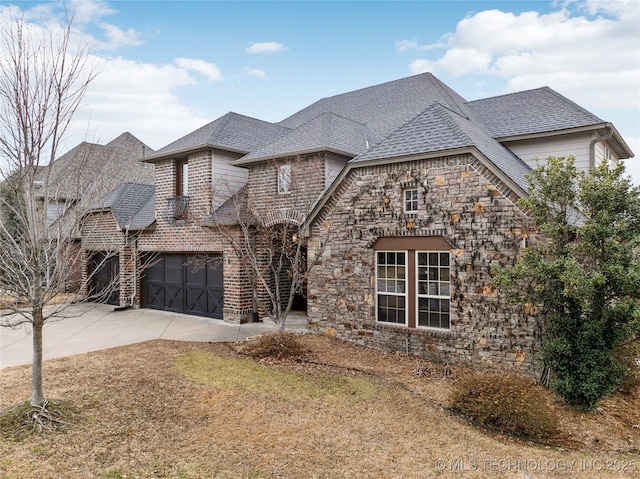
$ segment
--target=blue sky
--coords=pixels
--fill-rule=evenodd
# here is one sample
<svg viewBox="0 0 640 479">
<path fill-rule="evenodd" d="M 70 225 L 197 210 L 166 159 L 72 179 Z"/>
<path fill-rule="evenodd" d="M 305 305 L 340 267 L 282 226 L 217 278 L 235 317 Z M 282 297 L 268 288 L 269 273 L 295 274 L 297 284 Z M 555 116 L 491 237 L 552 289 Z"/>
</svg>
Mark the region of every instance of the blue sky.
<svg viewBox="0 0 640 479">
<path fill-rule="evenodd" d="M 617 127 L 634 152 L 640 155 L 640 4 L 637 0 L 495 1 L 334 1 L 326 2 L 119 1 L 84 0 L 70 3 L 76 10 L 77 34 L 93 42 L 96 59 L 100 61 L 100 73 L 90 89 L 65 144 L 68 149 L 84 139 L 103 143 L 128 130 L 155 150 L 230 111 L 277 122 L 318 99 L 429 70 L 469 100 L 548 85 Z M 27 20 L 54 19 L 61 13 L 59 2 L 15 2 L 0 0 L 0 20 L 11 11 L 25 13 Z M 629 162 L 629 171 L 640 185 L 640 157 Z"/>
</svg>

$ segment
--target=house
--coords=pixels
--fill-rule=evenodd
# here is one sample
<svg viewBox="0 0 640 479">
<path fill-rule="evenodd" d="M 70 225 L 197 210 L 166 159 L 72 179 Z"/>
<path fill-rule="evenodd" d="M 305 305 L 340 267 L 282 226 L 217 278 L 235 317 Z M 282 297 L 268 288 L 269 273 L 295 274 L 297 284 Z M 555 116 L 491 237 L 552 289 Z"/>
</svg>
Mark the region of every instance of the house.
<svg viewBox="0 0 640 479">
<path fill-rule="evenodd" d="M 507 304 L 489 280 L 491 265 L 515 260 L 525 246 L 529 234 L 527 217 L 515 204 L 527 192 L 526 177 L 538 157 L 576 155 L 578 167 L 588 169 L 602 161 L 614 162 L 634 156 L 615 128 L 548 87 L 468 102 L 429 72 L 322 99 L 275 124 L 230 113 L 142 159 L 155 165 L 155 224 L 138 235 L 134 257 L 156 254 L 157 260 L 143 274 L 133 304 L 244 322 L 253 312 L 247 277 L 232 249 L 211 225 L 229 218 L 225 211 L 230 201 L 242 201 L 268 226 L 287 222 L 305 225 L 308 260 L 315 262 L 307 283 L 307 313 L 310 324 L 326 334 L 378 348 L 406 351 L 426 357 L 490 368 L 509 368 L 536 375 L 534 355 L 539 345 L 539 328 L 529 309 Z"/>
<path fill-rule="evenodd" d="M 70 273 L 65 274 L 67 291 L 78 291 L 82 285 L 84 259 L 81 258 L 81 231 L 80 227 L 82 216 L 95 202 L 100 200 L 126 179 L 152 185 L 155 177 L 153 166 L 139 162 L 139 158 L 154 151 L 130 133 L 125 132 L 104 145 L 95 143 L 83 142 L 38 171 L 35 183 L 36 187 L 36 195 L 46 206 L 48 234 L 53 239 L 65 239 L 72 247 L 65 253 L 66 258 L 59 260 L 66 263 Z"/>
<path fill-rule="evenodd" d="M 154 196 L 155 190 L 154 185 L 128 182 L 124 182 L 106 196 L 95 202 L 83 216 L 82 237 L 82 250 L 84 258 L 83 282 L 88 288 L 87 295 L 93 300 L 115 305 L 130 305 L 137 292 L 139 282 L 135 275 L 140 262 L 136 257 L 136 242 L 142 231 L 152 229 L 155 223 Z"/>
</svg>

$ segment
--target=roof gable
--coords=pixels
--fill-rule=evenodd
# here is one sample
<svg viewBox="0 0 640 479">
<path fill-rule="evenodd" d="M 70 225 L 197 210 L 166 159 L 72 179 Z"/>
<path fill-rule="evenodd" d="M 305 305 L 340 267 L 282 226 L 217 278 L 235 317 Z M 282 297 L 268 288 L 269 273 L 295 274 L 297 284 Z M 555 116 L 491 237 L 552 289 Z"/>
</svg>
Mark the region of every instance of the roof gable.
<svg viewBox="0 0 640 479">
<path fill-rule="evenodd" d="M 474 148 L 510 178 L 517 186 L 526 192 L 528 183 L 524 175 L 530 171 L 529 167 L 509 150 L 493 139 L 483 126 L 446 108 L 438 103 L 434 103 L 405 125 L 394 132 L 369 151 L 349 162 L 355 164 L 371 161 L 398 158 L 414 155 L 449 151 L 462 148 Z"/>
</svg>

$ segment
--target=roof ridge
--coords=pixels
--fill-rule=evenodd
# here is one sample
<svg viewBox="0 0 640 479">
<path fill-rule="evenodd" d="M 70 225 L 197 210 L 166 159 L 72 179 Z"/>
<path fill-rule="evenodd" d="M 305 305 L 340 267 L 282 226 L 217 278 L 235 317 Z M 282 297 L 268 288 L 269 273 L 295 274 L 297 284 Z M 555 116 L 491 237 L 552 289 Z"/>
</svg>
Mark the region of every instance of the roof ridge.
<svg viewBox="0 0 640 479">
<path fill-rule="evenodd" d="M 435 76 L 431 75 L 431 79 L 433 84 L 452 102 L 459 111 L 460 112 L 455 112 L 468 119 L 468 115 L 463 114 L 462 110 L 460 106 L 457 102 L 451 95 L 449 92 L 450 88 Z M 453 110 L 443 105 L 438 101 L 434 102 L 437 103 L 451 111 Z"/>
<path fill-rule="evenodd" d="M 359 88 L 345 92 L 336 94 L 321 98 L 314 102 L 309 106 L 327 99 L 340 97 L 346 95 L 350 95 L 355 93 L 369 90 L 374 89 L 387 85 L 398 82 L 402 82 L 408 80 L 409 78 L 423 76 L 428 77 L 432 80 L 436 77 L 430 72 L 425 72 L 405 77 L 399 78 L 376 84 L 365 87 Z"/>
<path fill-rule="evenodd" d="M 221 119 L 221 120 L 219 124 L 212 130 L 210 135 L 208 135 L 208 140 L 206 141 L 211 141 L 215 136 L 215 135 L 223 130 L 230 121 L 234 114 L 233 112 L 227 112 L 226 114 L 219 118 Z"/>
<path fill-rule="evenodd" d="M 435 104 L 442 106 L 438 101 L 432 103 L 419 112 L 415 115 L 399 126 L 394 130 L 390 132 L 385 136 L 379 139 L 379 141 L 372 145 L 367 150 L 367 152 L 373 150 L 379 145 L 385 142 L 386 140 L 411 123 L 417 118 L 424 114 L 428 110 L 433 108 Z"/>
<path fill-rule="evenodd" d="M 476 145 L 475 143 L 471 138 L 453 118 L 447 112 L 453 113 L 467 120 L 469 120 L 467 116 L 460 115 L 446 107 L 439 102 L 435 102 L 435 103 L 431 105 L 440 117 L 457 137 L 468 146 Z"/>
<path fill-rule="evenodd" d="M 509 96 L 518 95 L 525 93 L 544 90 L 548 90 L 554 92 L 556 92 L 548 86 L 547 85 L 535 88 L 531 88 L 526 90 L 521 90 L 492 96 L 481 98 L 474 100 L 467 101 L 466 104 L 476 103 L 480 102 Z"/>
</svg>

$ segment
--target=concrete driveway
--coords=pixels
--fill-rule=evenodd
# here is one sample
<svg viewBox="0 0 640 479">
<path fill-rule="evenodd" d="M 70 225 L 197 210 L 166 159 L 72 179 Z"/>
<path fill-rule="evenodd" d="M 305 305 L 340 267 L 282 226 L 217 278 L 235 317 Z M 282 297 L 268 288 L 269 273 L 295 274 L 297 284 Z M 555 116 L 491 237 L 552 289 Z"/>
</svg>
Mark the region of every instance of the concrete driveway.
<svg viewBox="0 0 640 479">
<path fill-rule="evenodd" d="M 161 339 L 200 342 L 225 342 L 242 341 L 250 337 L 278 329 L 273 322 L 266 320 L 260 323 L 231 324 L 218 320 L 194 316 L 147 309 L 130 309 L 122 311 L 115 311 L 113 306 L 89 303 L 70 306 L 65 312 L 66 318 L 45 323 L 43 337 L 43 360 L 83 353 L 155 339 Z M 26 324 L 17 329 L 0 328 L 0 369 L 17 365 L 32 364 L 32 337 L 30 325 Z M 292 313 L 287 319 L 287 330 L 307 330 L 306 316 Z"/>
</svg>

